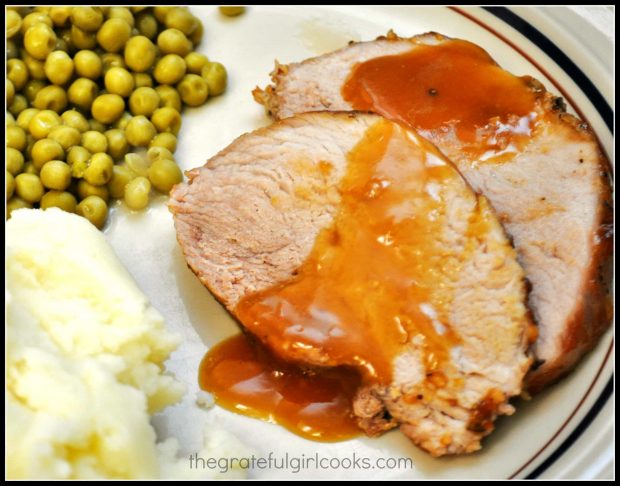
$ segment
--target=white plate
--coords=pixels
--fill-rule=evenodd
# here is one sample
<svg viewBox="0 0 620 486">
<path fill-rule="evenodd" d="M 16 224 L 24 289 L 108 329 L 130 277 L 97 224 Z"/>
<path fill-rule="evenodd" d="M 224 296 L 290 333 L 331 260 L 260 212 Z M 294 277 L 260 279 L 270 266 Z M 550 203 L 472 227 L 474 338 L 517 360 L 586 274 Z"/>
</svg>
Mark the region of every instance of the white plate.
<svg viewBox="0 0 620 486">
<path fill-rule="evenodd" d="M 337 469 L 252 469 L 249 474 L 255 478 L 516 478 L 535 477 L 576 478 L 610 477 L 613 456 L 611 386 L 613 367 L 610 351 L 613 343 L 611 330 L 570 376 L 528 403 L 518 403 L 517 415 L 497 421 L 497 430 L 484 441 L 483 451 L 466 457 L 434 459 L 412 445 L 398 430 L 376 439 L 363 438 L 334 444 L 318 443 L 303 439 L 278 426 L 240 416 L 217 407 L 205 412 L 194 405 L 197 383 L 197 367 L 208 347 L 239 331 L 233 321 L 187 268 L 175 238 L 172 220 L 161 199 L 146 213 L 132 215 L 121 209 L 114 210 L 106 235 L 120 257 L 156 307 L 165 315 L 169 328 L 183 334 L 184 341 L 167 366 L 189 389 L 183 402 L 153 419 L 160 437 L 178 436 L 184 455 L 199 451 L 202 425 L 213 424 L 227 428 L 253 449 L 258 457 L 268 457 L 270 451 L 280 462 L 288 452 L 289 457 L 353 458 L 353 454 L 371 459 L 400 457 L 411 458 L 413 467 L 386 469 L 341 468 Z M 266 86 L 275 59 L 285 63 L 299 60 L 344 46 L 348 40 L 370 40 L 392 29 L 403 37 L 431 30 L 472 41 L 484 47 L 506 69 L 518 75 L 530 74 L 543 81 L 550 91 L 564 95 L 569 103 L 591 123 L 608 155 L 612 153 L 613 137 L 607 125 L 611 112 L 604 109 L 613 94 L 611 40 L 568 9 L 516 8 L 517 18 L 508 10 L 395 7 L 329 7 L 254 7 L 238 18 L 224 18 L 212 7 L 191 7 L 204 23 L 205 35 L 200 51 L 227 66 L 230 78 L 228 92 L 198 109 L 191 110 L 184 116 L 177 159 L 185 170 L 198 166 L 243 133 L 271 123 L 261 107 L 252 100 L 251 91 L 255 86 Z M 583 71 L 580 78 L 567 59 Z M 542 38 L 531 29 L 540 29 Z"/>
</svg>

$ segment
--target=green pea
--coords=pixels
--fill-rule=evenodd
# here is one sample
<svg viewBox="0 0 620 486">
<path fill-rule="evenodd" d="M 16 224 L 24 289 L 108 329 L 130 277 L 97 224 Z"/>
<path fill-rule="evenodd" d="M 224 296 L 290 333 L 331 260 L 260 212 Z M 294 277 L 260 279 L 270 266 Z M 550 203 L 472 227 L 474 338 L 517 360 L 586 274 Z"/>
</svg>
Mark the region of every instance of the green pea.
<svg viewBox="0 0 620 486">
<path fill-rule="evenodd" d="M 120 7 L 114 6 L 116 7 L 111 7 L 108 14 L 108 18 L 112 19 L 113 18 L 120 18 L 124 20 L 133 28 L 135 24 L 135 20 L 133 15 L 130 10 L 126 7 Z"/>
<path fill-rule="evenodd" d="M 28 132 L 29 129 L 29 124 L 31 120 L 40 110 L 33 108 L 27 108 L 18 114 L 16 121 L 17 126 Z"/>
<path fill-rule="evenodd" d="M 169 107 L 164 107 L 156 110 L 151 117 L 151 120 L 158 132 L 170 132 L 177 135 L 181 126 L 181 114 L 176 110 Z"/>
<path fill-rule="evenodd" d="M 111 198 L 120 199 L 124 197 L 125 189 L 126 185 L 132 180 L 134 179 L 135 175 L 129 168 L 124 165 L 113 165 L 112 177 L 108 183 L 108 187 Z"/>
<path fill-rule="evenodd" d="M 139 176 L 127 183 L 125 187 L 124 200 L 128 207 L 134 210 L 139 210 L 143 209 L 148 205 L 151 188 L 151 184 L 146 177 Z"/>
<path fill-rule="evenodd" d="M 22 24 L 22 19 L 20 15 L 16 12 L 12 10 L 8 10 L 5 12 L 6 18 L 5 16 L 6 26 L 6 37 L 7 39 L 11 38 L 20 32 Z"/>
<path fill-rule="evenodd" d="M 173 108 L 180 113 L 182 109 L 181 99 L 179 94 L 173 87 L 165 85 L 160 85 L 155 88 L 160 97 L 160 107 L 169 107 Z"/>
<path fill-rule="evenodd" d="M 207 84 L 209 95 L 216 96 L 224 92 L 226 88 L 227 80 L 227 73 L 225 68 L 221 63 L 215 62 L 210 62 L 204 66 L 201 73 Z"/>
<path fill-rule="evenodd" d="M 25 96 L 21 95 L 22 94 L 18 94 L 14 96 L 13 103 L 9 106 L 8 110 L 12 115 L 17 116 L 23 111 L 28 108 L 28 101 Z"/>
<path fill-rule="evenodd" d="M 126 128 L 126 135 L 128 142 L 133 146 L 138 147 L 147 147 L 157 133 L 156 129 L 153 123 L 147 118 L 144 116 L 140 115 L 132 118 L 129 122 Z"/>
<path fill-rule="evenodd" d="M 66 152 L 72 147 L 79 144 L 81 140 L 81 134 L 78 130 L 74 128 L 69 126 L 61 125 L 62 126 L 54 127 L 49 133 L 47 138 L 57 141 L 62 147 Z"/>
<path fill-rule="evenodd" d="M 36 59 L 43 60 L 54 50 L 56 43 L 56 35 L 53 29 L 45 23 L 37 23 L 31 27 L 25 32 L 23 42 L 27 52 Z"/>
<path fill-rule="evenodd" d="M 37 140 L 46 138 L 52 129 L 62 124 L 62 119 L 55 111 L 49 110 L 41 110 L 32 117 L 28 125 L 29 133 Z"/>
<path fill-rule="evenodd" d="M 35 12 L 40 12 L 44 14 L 49 18 L 50 8 L 52 7 L 44 7 L 38 6 L 40 7 L 32 7 L 32 11 Z M 49 24 L 50 28 L 53 24 Z M 48 20 L 51 22 L 51 19 Z"/>
<path fill-rule="evenodd" d="M 25 201 L 31 203 L 36 203 L 40 201 L 44 193 L 44 189 L 40 179 L 37 175 L 31 174 L 23 173 L 15 177 L 15 191 L 18 196 Z"/>
<path fill-rule="evenodd" d="M 206 102 L 209 93 L 207 83 L 201 76 L 194 74 L 186 74 L 177 87 L 177 88 L 182 100 L 186 105 L 194 107 L 200 106 Z"/>
<path fill-rule="evenodd" d="M 159 159 L 167 159 L 174 160 L 173 152 L 164 147 L 159 147 L 155 146 L 151 147 L 147 150 L 147 157 L 151 163 Z"/>
<path fill-rule="evenodd" d="M 42 183 L 46 188 L 61 191 L 65 190 L 71 184 L 71 168 L 64 162 L 57 160 L 53 160 L 44 164 L 40 171 L 40 178 Z"/>
<path fill-rule="evenodd" d="M 82 30 L 88 32 L 96 32 L 103 23 L 103 14 L 100 8 L 94 7 L 73 7 L 71 11 L 71 22 Z"/>
<path fill-rule="evenodd" d="M 74 195 L 69 192 L 52 190 L 45 193 L 40 202 L 41 209 L 47 209 L 53 207 L 59 208 L 70 213 L 75 213 L 77 205 L 77 201 Z"/>
<path fill-rule="evenodd" d="M 5 154 L 6 158 L 6 170 L 15 176 L 19 174 L 23 169 L 24 163 L 24 157 L 21 152 L 14 148 L 8 147 Z"/>
<path fill-rule="evenodd" d="M 11 6 L 6 8 L 6 10 L 12 10 L 18 13 L 22 17 L 26 15 L 30 12 L 32 11 L 31 7 L 23 7 Z"/>
<path fill-rule="evenodd" d="M 123 97 L 127 97 L 134 91 L 134 79 L 131 73 L 125 69 L 120 67 L 113 67 L 106 72 L 104 79 L 105 87 L 109 93 L 117 94 Z"/>
<path fill-rule="evenodd" d="M 68 101 L 66 92 L 60 87 L 55 85 L 47 86 L 38 91 L 33 104 L 37 108 L 43 110 L 49 109 L 61 113 L 67 105 Z"/>
<path fill-rule="evenodd" d="M 152 88 L 154 84 L 153 81 L 152 77 L 147 73 L 133 73 L 135 87 L 137 88 L 144 87 L 148 87 Z"/>
<path fill-rule="evenodd" d="M 102 48 L 108 52 L 118 52 L 125 47 L 131 36 L 131 27 L 125 20 L 118 18 L 113 18 L 105 21 L 97 33 L 97 41 Z"/>
<path fill-rule="evenodd" d="M 66 26 L 71 16 L 71 7 L 52 7 L 49 12 L 49 16 L 53 23 L 55 27 L 62 27 Z"/>
<path fill-rule="evenodd" d="M 182 172 L 176 163 L 172 160 L 165 158 L 159 158 L 152 163 L 148 171 L 148 177 L 154 188 L 160 192 L 168 194 L 174 185 L 180 183 L 183 178 Z"/>
<path fill-rule="evenodd" d="M 107 152 L 108 146 L 108 142 L 106 136 L 102 133 L 94 130 L 90 130 L 83 133 L 81 137 L 81 145 L 85 148 L 91 153 L 94 154 L 102 152 Z"/>
<path fill-rule="evenodd" d="M 159 107 L 160 97 L 156 90 L 146 87 L 142 87 L 135 90 L 131 95 L 129 99 L 129 106 L 130 110 L 133 115 L 138 115 L 151 116 L 155 110 Z"/>
<path fill-rule="evenodd" d="M 144 36 L 139 35 L 131 38 L 126 44 L 124 52 L 124 58 L 127 65 L 129 67 L 136 72 L 144 72 L 150 69 L 154 64 L 157 53 L 157 49 L 150 39 Z"/>
<path fill-rule="evenodd" d="M 84 217 L 100 230 L 105 223 L 108 212 L 108 208 L 105 200 L 95 195 L 92 195 L 85 198 L 77 205 L 76 212 L 79 215 Z"/>
<path fill-rule="evenodd" d="M 125 105 L 123 98 L 116 94 L 105 94 L 97 97 L 92 104 L 91 112 L 93 117 L 98 121 L 105 124 L 111 124 L 120 118 L 124 111 Z"/>
<path fill-rule="evenodd" d="M 148 13 L 140 13 L 136 18 L 136 26 L 140 34 L 152 40 L 156 37 L 158 30 L 158 26 L 157 21 L 154 16 Z"/>
<path fill-rule="evenodd" d="M 73 61 L 66 52 L 57 50 L 50 53 L 45 60 L 44 70 L 47 77 L 54 85 L 63 85 L 71 79 L 74 69 L 74 63 Z"/>
<path fill-rule="evenodd" d="M 85 199 L 90 196 L 96 196 L 107 202 L 109 201 L 109 191 L 106 185 L 96 186 L 89 183 L 84 179 L 80 179 L 77 184 L 77 194 L 79 199 L 81 200 Z"/>
<path fill-rule="evenodd" d="M 176 152 L 177 144 L 177 137 L 173 134 L 169 132 L 164 132 L 156 135 L 148 147 L 161 147 L 165 148 L 172 153 Z"/>
<path fill-rule="evenodd" d="M 101 76 L 103 68 L 102 60 L 94 51 L 88 50 L 81 50 L 75 54 L 74 58 L 75 70 L 79 76 L 95 80 Z"/>
<path fill-rule="evenodd" d="M 186 7 L 175 7 L 169 11 L 165 18 L 165 24 L 167 28 L 172 29 L 170 28 L 178 29 L 186 35 L 192 34 L 197 27 L 198 21 L 189 11 Z"/>
<path fill-rule="evenodd" d="M 162 31 L 157 38 L 157 44 L 162 54 L 175 54 L 184 57 L 190 54 L 192 50 L 192 45 L 191 43 L 184 33 L 177 29 L 173 28 Z"/>
<path fill-rule="evenodd" d="M 83 77 L 75 80 L 69 88 L 67 93 L 69 102 L 84 110 L 89 111 L 98 93 L 98 85 L 91 79 Z"/>
<path fill-rule="evenodd" d="M 188 73 L 201 75 L 202 71 L 204 67 L 209 61 L 208 57 L 202 54 L 195 52 L 191 52 L 185 56 L 185 60 L 187 67 L 187 71 Z"/>
<path fill-rule="evenodd" d="M 88 120 L 89 126 L 89 130 L 91 131 L 95 131 L 101 133 L 105 132 L 107 128 L 108 127 L 99 121 L 92 118 Z"/>
<path fill-rule="evenodd" d="M 6 128 L 6 146 L 13 148 L 20 151 L 24 150 L 27 144 L 26 133 L 22 128 L 16 125 L 13 125 Z"/>
<path fill-rule="evenodd" d="M 27 51 L 22 50 L 21 59 L 26 66 L 29 74 L 30 79 L 46 80 L 45 67 L 44 61 L 39 60 L 29 55 Z"/>
<path fill-rule="evenodd" d="M 220 6 L 219 8 L 218 6 L 220 13 L 221 13 L 226 16 L 232 17 L 233 16 L 237 16 L 245 12 L 246 8 L 242 6 Z"/>
<path fill-rule="evenodd" d="M 135 176 L 139 176 L 146 177 L 148 174 L 148 169 L 151 162 L 145 154 L 132 153 L 128 153 L 125 157 L 124 161 L 124 165 L 133 172 Z"/>
<path fill-rule="evenodd" d="M 36 141 L 33 145 L 31 155 L 32 161 L 37 170 L 41 170 L 42 166 L 47 162 L 54 160 L 65 160 L 65 154 L 63 148 L 57 141 L 47 138 Z"/>
<path fill-rule="evenodd" d="M 110 129 L 103 134 L 106 136 L 108 143 L 108 148 L 107 153 L 115 160 L 119 160 L 123 158 L 128 152 L 130 147 L 125 134 L 124 130 L 118 129 Z"/>
<path fill-rule="evenodd" d="M 67 110 L 61 114 L 61 118 L 63 121 L 64 125 L 69 126 L 76 129 L 82 133 L 90 129 L 90 126 L 87 119 L 79 112 L 75 110 Z"/>
<path fill-rule="evenodd" d="M 154 7 L 153 9 L 153 13 L 155 17 L 161 24 L 165 25 L 166 21 L 166 17 L 168 14 L 174 7 Z"/>
<path fill-rule="evenodd" d="M 161 84 L 173 85 L 180 81 L 186 73 L 186 65 L 184 59 L 180 56 L 176 54 L 167 54 L 160 59 L 156 64 L 153 73 L 154 78 Z"/>
<path fill-rule="evenodd" d="M 87 168 L 92 155 L 88 150 L 81 146 L 75 146 L 68 150 L 67 157 L 67 162 L 71 167 L 72 172 L 72 176 L 76 178 L 82 178 Z"/>
<path fill-rule="evenodd" d="M 7 79 L 13 83 L 14 89 L 18 91 L 22 89 L 29 80 L 29 72 L 27 66 L 23 60 L 19 59 L 10 59 L 7 63 Z"/>
<path fill-rule="evenodd" d="M 92 156 L 89 164 L 84 174 L 84 179 L 89 183 L 96 186 L 100 186 L 106 184 L 112 176 L 112 171 L 114 164 L 112 159 L 107 153 L 97 153 Z"/>
<path fill-rule="evenodd" d="M 41 23 L 51 27 L 53 26 L 52 20 L 46 12 L 34 11 L 24 14 L 22 22 L 21 33 L 25 34 L 29 29 L 37 24 Z"/>
</svg>

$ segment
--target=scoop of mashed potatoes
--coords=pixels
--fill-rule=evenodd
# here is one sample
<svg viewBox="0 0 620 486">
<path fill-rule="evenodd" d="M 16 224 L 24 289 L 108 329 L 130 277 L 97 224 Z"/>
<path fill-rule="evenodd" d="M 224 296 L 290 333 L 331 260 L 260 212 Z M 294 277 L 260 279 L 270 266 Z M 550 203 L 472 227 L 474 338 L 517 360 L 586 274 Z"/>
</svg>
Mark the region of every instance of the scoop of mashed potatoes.
<svg viewBox="0 0 620 486">
<path fill-rule="evenodd" d="M 83 218 L 54 209 L 43 210 L 16 210 L 6 225 L 6 339 L 6 393 L 6 461 L 8 478 L 153 478 L 161 476 L 155 433 L 149 422 L 150 415 L 179 400 L 184 391 L 183 385 L 164 373 L 164 362 L 179 343 L 179 337 L 166 331 L 161 314 L 151 306 L 99 231 Z"/>
</svg>

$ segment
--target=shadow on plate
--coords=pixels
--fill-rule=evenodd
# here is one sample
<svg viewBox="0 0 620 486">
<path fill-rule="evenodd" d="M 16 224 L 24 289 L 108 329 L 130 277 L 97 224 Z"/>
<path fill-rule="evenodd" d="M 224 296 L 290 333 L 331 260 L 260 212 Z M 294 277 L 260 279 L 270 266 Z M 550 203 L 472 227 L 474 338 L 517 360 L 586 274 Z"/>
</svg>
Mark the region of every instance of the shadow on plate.
<svg viewBox="0 0 620 486">
<path fill-rule="evenodd" d="M 225 309 L 202 284 L 198 278 L 189 268 L 179 246 L 175 245 L 172 252 L 172 261 L 171 270 L 173 274 L 182 300 L 191 324 L 198 334 L 205 345 L 211 347 L 229 337 L 240 332 L 240 328 L 235 321 Z"/>
</svg>

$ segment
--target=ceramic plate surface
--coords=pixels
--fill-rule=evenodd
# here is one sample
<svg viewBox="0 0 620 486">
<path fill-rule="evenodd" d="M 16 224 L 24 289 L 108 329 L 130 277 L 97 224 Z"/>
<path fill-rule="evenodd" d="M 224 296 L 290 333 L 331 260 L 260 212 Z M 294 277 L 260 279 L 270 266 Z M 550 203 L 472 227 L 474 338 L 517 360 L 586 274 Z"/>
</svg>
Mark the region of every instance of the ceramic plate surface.
<svg viewBox="0 0 620 486">
<path fill-rule="evenodd" d="M 496 431 L 484 441 L 481 452 L 463 457 L 434 459 L 414 446 L 397 430 L 375 439 L 363 438 L 337 443 L 319 443 L 305 440 L 278 426 L 238 415 L 216 407 L 206 412 L 195 405 L 198 364 L 208 348 L 238 331 L 238 327 L 187 267 L 175 237 L 172 218 L 161 199 L 146 212 L 132 215 L 119 206 L 114 209 L 105 233 L 121 259 L 156 307 L 165 315 L 169 328 L 183 335 L 183 342 L 167 364 L 168 368 L 189 389 L 184 401 L 153 418 L 159 437 L 177 436 L 185 456 L 200 450 L 202 427 L 215 425 L 226 428 L 248 445 L 257 457 L 324 458 L 323 464 L 340 462 L 341 468 L 301 468 L 265 469 L 255 468 L 248 473 L 252 478 L 407 478 L 411 479 L 500 478 L 611 478 L 613 457 L 613 336 L 610 330 L 570 376 L 529 402 L 518 401 L 516 415 L 498 420 Z M 582 17 L 565 8 L 506 8 L 330 7 L 251 7 L 242 17 L 225 18 L 213 7 L 190 7 L 205 25 L 205 36 L 199 51 L 225 64 L 229 72 L 229 89 L 223 96 L 210 100 L 206 106 L 188 111 L 183 120 L 177 159 L 184 170 L 199 166 L 241 134 L 271 123 L 261 107 L 252 100 L 251 89 L 267 85 L 275 59 L 287 64 L 343 47 L 350 40 L 370 40 L 392 29 L 403 38 L 431 30 L 470 41 L 484 47 L 501 66 L 517 75 L 532 75 L 544 83 L 549 91 L 563 96 L 572 110 L 590 123 L 608 155 L 612 155 L 613 42 Z M 411 464 L 390 469 L 383 468 L 389 458 L 411 458 Z M 353 457 L 369 458 L 370 469 L 354 466 Z"/>
</svg>

